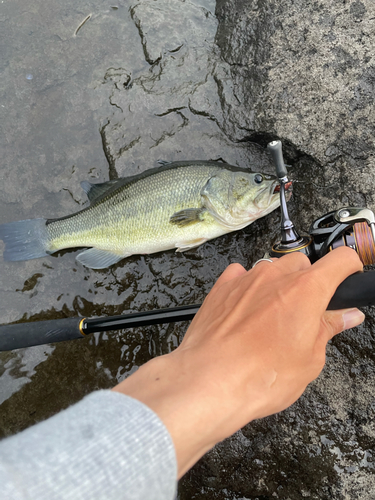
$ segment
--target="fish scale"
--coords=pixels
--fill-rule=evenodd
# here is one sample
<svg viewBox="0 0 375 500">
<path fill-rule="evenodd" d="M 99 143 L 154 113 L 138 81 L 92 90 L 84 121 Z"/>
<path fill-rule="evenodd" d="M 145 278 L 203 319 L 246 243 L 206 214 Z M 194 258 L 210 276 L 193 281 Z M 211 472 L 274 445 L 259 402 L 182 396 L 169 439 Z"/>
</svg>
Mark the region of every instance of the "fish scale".
<svg viewBox="0 0 375 500">
<path fill-rule="evenodd" d="M 163 171 L 119 189 L 114 193 L 108 195 L 97 203 L 78 213 L 62 220 L 47 222 L 47 226 L 50 239 L 49 252 L 55 252 L 63 247 L 92 246 L 117 252 L 129 253 L 133 249 L 137 249 L 136 253 L 150 253 L 144 246 L 153 242 L 157 245 L 161 237 L 175 239 L 181 236 L 181 229 L 169 222 L 170 216 L 184 208 L 201 207 L 200 191 L 205 184 L 212 168 L 196 167 L 188 170 L 182 167 L 173 172 L 178 179 L 178 184 L 171 184 L 171 171 Z M 183 235 L 191 234 L 191 230 L 187 227 Z"/>
</svg>

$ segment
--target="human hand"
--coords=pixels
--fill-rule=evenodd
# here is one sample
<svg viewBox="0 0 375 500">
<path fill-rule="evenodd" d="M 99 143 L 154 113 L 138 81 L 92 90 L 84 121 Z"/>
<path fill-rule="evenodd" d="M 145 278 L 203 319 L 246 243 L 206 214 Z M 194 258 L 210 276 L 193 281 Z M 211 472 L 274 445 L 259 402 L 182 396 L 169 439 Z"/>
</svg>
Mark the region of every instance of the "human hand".
<svg viewBox="0 0 375 500">
<path fill-rule="evenodd" d="M 230 427 L 239 427 L 251 419 L 263 417 L 281 411 L 297 400 L 308 384 L 318 376 L 325 363 L 325 351 L 327 342 L 335 335 L 362 322 L 365 316 L 357 309 L 341 311 L 326 311 L 327 306 L 338 285 L 349 275 L 362 269 L 362 265 L 356 253 L 348 248 L 343 248 L 328 255 L 312 266 L 307 258 L 301 253 L 290 254 L 271 263 L 263 262 L 247 273 L 239 264 L 229 266 L 217 282 L 194 319 L 175 355 L 181 358 L 188 357 L 190 367 L 202 383 L 214 385 L 222 397 L 233 402 L 235 413 L 230 419 Z M 223 434 L 226 434 L 225 427 L 221 427 Z"/>
<path fill-rule="evenodd" d="M 318 376 L 324 365 L 326 344 L 337 333 L 361 323 L 365 316 L 356 309 L 341 311 L 326 311 L 327 306 L 338 285 L 348 276 L 362 269 L 362 265 L 356 253 L 348 248 L 338 248 L 312 266 L 307 258 L 301 253 L 290 254 L 272 263 L 262 262 L 248 272 L 238 264 L 230 265 L 216 283 L 192 322 L 180 346 L 173 352 L 149 362 L 118 386 L 120 391 L 141 400 L 155 411 L 164 422 L 175 444 L 180 474 L 184 472 L 209 449 L 216 443 L 234 432 L 250 421 L 285 409 L 300 396 L 308 384 Z"/>
</svg>

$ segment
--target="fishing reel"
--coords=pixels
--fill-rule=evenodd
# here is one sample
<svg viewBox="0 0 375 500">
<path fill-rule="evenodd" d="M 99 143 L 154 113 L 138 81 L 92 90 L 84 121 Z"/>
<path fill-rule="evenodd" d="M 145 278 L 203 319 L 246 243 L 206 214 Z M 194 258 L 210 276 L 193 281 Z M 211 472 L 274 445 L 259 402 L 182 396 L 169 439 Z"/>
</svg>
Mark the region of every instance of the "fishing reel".
<svg viewBox="0 0 375 500">
<path fill-rule="evenodd" d="M 286 168 L 283 159 L 281 141 L 272 141 L 267 147 L 273 157 L 280 186 L 281 228 L 281 240 L 277 242 L 266 255 L 276 259 L 292 252 L 301 252 L 308 256 L 312 263 L 321 258 L 329 252 L 341 246 L 347 246 L 355 250 L 359 256 L 364 266 L 375 264 L 375 217 L 373 212 L 367 208 L 361 207 L 344 207 L 326 214 L 314 221 L 309 230 L 309 234 L 301 237 L 289 217 L 285 194 L 289 181 Z M 341 309 L 351 307 L 362 307 L 375 305 L 375 276 L 373 272 L 364 272 L 351 275 L 339 285 L 329 304 L 327 309 Z"/>
<path fill-rule="evenodd" d="M 344 207 L 326 214 L 314 221 L 310 227 L 309 234 L 300 236 L 294 225 L 289 218 L 285 193 L 289 181 L 286 168 L 283 159 L 281 141 L 272 141 L 267 147 L 271 154 L 276 167 L 276 171 L 280 184 L 281 230 L 281 240 L 276 243 L 268 253 L 270 257 L 277 258 L 289 253 L 298 251 L 307 255 L 312 263 L 319 259 L 332 250 L 341 246 L 348 246 L 356 251 L 364 265 L 370 265 L 375 263 L 375 215 L 370 209 L 362 207 Z"/>
</svg>

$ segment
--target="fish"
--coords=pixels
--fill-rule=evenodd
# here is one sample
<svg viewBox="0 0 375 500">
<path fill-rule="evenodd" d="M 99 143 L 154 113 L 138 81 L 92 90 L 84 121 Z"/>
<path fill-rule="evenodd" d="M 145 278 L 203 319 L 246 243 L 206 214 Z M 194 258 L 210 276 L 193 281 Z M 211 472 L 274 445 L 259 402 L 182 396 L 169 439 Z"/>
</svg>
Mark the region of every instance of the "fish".
<svg viewBox="0 0 375 500">
<path fill-rule="evenodd" d="M 162 162 L 161 166 L 147 170 L 138 175 L 116 179 L 97 184 L 84 181 L 80 183 L 91 204 L 78 212 L 64 217 L 53 219 L 40 218 L 0 224 L 0 238 L 5 244 L 3 258 L 7 261 L 20 261 L 40 258 L 67 248 L 83 247 L 88 248 L 77 255 L 76 260 L 87 268 L 101 269 L 111 266 L 134 254 L 149 254 L 174 249 L 179 253 L 200 245 L 207 241 L 233 231 L 242 229 L 261 217 L 265 216 L 279 206 L 279 185 L 276 177 L 216 161 L 179 161 L 175 162 Z"/>
</svg>

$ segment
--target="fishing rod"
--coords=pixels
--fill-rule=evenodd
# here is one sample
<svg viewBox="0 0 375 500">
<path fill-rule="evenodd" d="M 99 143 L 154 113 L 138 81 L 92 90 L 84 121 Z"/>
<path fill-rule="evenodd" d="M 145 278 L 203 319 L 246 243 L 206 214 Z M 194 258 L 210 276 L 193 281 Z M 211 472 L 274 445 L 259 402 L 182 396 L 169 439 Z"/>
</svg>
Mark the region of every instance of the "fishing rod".
<svg viewBox="0 0 375 500">
<path fill-rule="evenodd" d="M 280 185 L 281 228 L 281 238 L 264 257 L 278 258 L 292 252 L 301 252 L 308 256 L 312 263 L 339 246 L 348 246 L 356 251 L 364 266 L 375 264 L 375 214 L 366 207 L 344 207 L 326 214 L 312 222 L 308 235 L 300 235 L 289 217 L 285 192 L 290 184 L 286 167 L 283 158 L 281 141 L 272 141 L 267 146 L 273 159 Z M 38 345 L 83 338 L 95 332 L 99 332 L 192 320 L 202 304 L 184 306 L 101 318 L 68 318 L 45 321 L 0 325 L 0 351 L 5 351 Z M 351 275 L 339 285 L 328 306 L 330 310 L 375 305 L 375 279 L 372 272 L 365 272 Z"/>
</svg>

